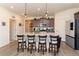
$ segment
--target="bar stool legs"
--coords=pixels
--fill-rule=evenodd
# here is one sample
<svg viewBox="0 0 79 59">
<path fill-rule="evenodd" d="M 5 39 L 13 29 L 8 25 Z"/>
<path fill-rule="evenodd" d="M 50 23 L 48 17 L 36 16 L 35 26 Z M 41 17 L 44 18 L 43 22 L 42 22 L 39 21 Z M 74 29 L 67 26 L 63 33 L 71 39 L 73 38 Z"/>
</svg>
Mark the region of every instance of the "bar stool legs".
<svg viewBox="0 0 79 59">
<path fill-rule="evenodd" d="M 31 43 L 30 53 L 32 53 L 33 45 Z"/>
<path fill-rule="evenodd" d="M 55 45 L 53 45 L 54 47 L 53 51 L 54 49 L 54 56 L 56 56 L 56 52 Z"/>
<path fill-rule="evenodd" d="M 50 51 L 54 53 L 54 56 L 56 56 L 56 52 L 58 51 L 57 47 L 55 47 L 56 45 L 49 44 L 49 54 L 50 52 Z"/>
<path fill-rule="evenodd" d="M 43 55 L 46 50 L 47 52 L 47 49 L 46 44 L 39 44 L 38 47 L 38 52 L 41 51 L 42 51 Z"/>
<path fill-rule="evenodd" d="M 18 45 L 17 51 L 19 52 L 19 42 Z"/>
<path fill-rule="evenodd" d="M 23 42 L 21 45 L 21 46 L 23 53 L 24 51 L 23 46 Z"/>
<path fill-rule="evenodd" d="M 18 43 L 18 47 L 17 49 L 18 53 L 20 49 L 22 50 L 23 53 L 24 51 L 24 46 L 27 47 L 24 45 L 22 44 L 24 43 Z M 20 47 L 19 45 L 21 44 L 21 48 Z"/>
<path fill-rule="evenodd" d="M 36 46 L 33 46 L 33 44 L 28 44 L 28 49 L 26 50 L 30 51 L 31 54 L 33 50 L 33 47 L 36 52 Z M 35 43 L 35 45 L 36 45 L 36 44 Z M 30 46 L 29 47 L 29 45 L 30 45 Z"/>
</svg>

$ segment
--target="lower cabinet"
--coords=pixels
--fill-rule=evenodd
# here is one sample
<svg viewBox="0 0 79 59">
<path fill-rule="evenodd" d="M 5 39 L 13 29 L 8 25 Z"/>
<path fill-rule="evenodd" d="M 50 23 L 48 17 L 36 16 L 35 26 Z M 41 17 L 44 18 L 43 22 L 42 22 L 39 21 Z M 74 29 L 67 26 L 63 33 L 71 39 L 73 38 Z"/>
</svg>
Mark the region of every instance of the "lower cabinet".
<svg viewBox="0 0 79 59">
<path fill-rule="evenodd" d="M 74 37 L 67 35 L 66 36 L 66 42 L 70 47 L 75 48 L 75 41 Z"/>
</svg>

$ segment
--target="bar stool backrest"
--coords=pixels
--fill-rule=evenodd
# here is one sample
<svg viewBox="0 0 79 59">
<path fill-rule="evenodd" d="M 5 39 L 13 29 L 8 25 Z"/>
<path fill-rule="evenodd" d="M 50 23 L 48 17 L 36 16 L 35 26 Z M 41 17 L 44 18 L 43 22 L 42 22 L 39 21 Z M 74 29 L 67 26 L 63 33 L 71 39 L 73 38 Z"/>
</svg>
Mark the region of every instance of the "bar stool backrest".
<svg viewBox="0 0 79 59">
<path fill-rule="evenodd" d="M 35 43 L 35 35 L 27 35 L 28 41 L 29 42 L 33 43 L 34 41 Z"/>
<path fill-rule="evenodd" d="M 24 40 L 24 35 L 17 35 L 18 42 L 23 42 Z"/>
<path fill-rule="evenodd" d="M 39 42 L 42 43 L 46 43 L 47 35 L 43 36 L 39 35 Z"/>
<path fill-rule="evenodd" d="M 50 40 L 52 44 L 57 44 L 58 42 L 58 37 L 60 36 L 54 36 L 50 35 Z"/>
</svg>

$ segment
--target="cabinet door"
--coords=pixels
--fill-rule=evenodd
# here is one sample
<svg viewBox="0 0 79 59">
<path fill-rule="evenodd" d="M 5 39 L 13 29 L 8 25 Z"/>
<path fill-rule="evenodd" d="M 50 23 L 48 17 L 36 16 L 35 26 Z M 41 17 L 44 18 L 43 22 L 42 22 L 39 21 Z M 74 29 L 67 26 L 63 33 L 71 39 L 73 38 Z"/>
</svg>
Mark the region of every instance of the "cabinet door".
<svg viewBox="0 0 79 59">
<path fill-rule="evenodd" d="M 75 48 L 74 42 L 75 44 L 74 39 L 75 41 L 74 37 L 69 37 L 71 36 L 66 35 L 66 42 L 70 47 Z"/>
</svg>

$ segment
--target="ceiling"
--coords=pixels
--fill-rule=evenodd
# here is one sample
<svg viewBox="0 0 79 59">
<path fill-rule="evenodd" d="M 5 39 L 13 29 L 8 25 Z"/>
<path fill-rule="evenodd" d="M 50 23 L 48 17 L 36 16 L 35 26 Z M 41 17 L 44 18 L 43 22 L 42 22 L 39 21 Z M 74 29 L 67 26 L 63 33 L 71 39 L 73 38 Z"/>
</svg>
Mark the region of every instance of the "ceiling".
<svg viewBox="0 0 79 59">
<path fill-rule="evenodd" d="M 47 3 L 47 8 L 49 17 L 50 16 L 52 16 L 56 13 L 70 8 L 79 7 L 79 3 Z M 45 13 L 46 7 L 45 9 L 46 5 L 45 3 L 27 3 L 27 12 L 28 16 L 44 16 L 45 14 Z M 4 7 L 14 12 L 20 14 L 18 15 L 23 15 L 25 11 L 25 4 L 23 3 L 0 3 L 0 6 Z M 12 5 L 14 8 L 11 8 Z M 39 9 L 40 9 L 40 10 L 39 11 Z"/>
</svg>

